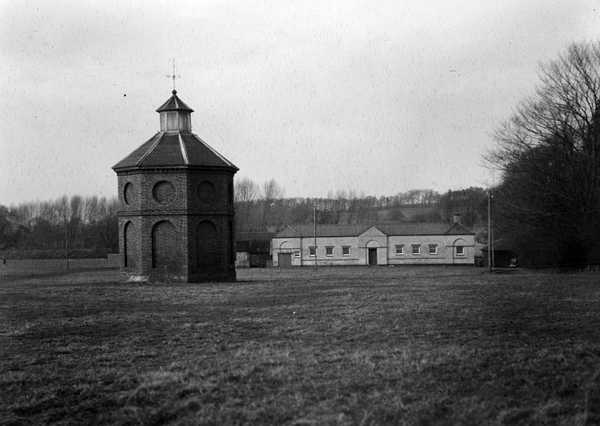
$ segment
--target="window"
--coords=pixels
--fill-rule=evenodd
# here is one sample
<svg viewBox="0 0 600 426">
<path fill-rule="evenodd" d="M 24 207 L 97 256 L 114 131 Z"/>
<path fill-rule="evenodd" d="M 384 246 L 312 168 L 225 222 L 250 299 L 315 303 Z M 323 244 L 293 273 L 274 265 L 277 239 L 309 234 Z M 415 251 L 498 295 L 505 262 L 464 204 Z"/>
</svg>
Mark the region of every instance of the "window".
<svg viewBox="0 0 600 426">
<path fill-rule="evenodd" d="M 456 255 L 459 256 L 463 256 L 465 255 L 464 251 L 464 247 L 462 246 L 456 246 Z"/>
<path fill-rule="evenodd" d="M 429 254 L 432 255 L 436 255 L 438 253 L 437 244 L 429 244 Z"/>
<path fill-rule="evenodd" d="M 294 251 L 294 257 L 300 257 L 300 252 L 301 251 L 298 250 Z"/>
<path fill-rule="evenodd" d="M 316 247 L 314 246 L 309 246 L 309 256 L 314 257 L 316 256 Z"/>
<path fill-rule="evenodd" d="M 342 248 L 342 252 L 343 256 L 349 256 L 350 254 L 350 246 L 343 246 Z"/>
<path fill-rule="evenodd" d="M 333 256 L 333 251 L 334 247 L 332 246 L 326 246 L 326 256 L 331 256 L 329 257 Z"/>
<path fill-rule="evenodd" d="M 404 253 L 404 245 L 395 245 L 395 251 L 396 255 L 403 255 Z"/>
<path fill-rule="evenodd" d="M 413 255 L 417 255 L 420 254 L 420 244 L 412 244 L 412 253 Z"/>
</svg>

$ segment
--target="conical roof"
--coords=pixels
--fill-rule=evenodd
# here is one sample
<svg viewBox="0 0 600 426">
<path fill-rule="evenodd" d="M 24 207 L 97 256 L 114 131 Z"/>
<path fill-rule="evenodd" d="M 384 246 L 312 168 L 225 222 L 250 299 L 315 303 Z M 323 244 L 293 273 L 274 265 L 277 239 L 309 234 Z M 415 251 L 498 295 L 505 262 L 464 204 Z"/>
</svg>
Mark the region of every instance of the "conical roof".
<svg viewBox="0 0 600 426">
<path fill-rule="evenodd" d="M 180 166 L 197 167 L 212 167 L 233 169 L 237 171 L 239 169 L 196 135 L 188 132 L 159 132 L 127 156 L 113 167 L 114 170 L 129 168 L 162 167 L 176 167 Z"/>
<path fill-rule="evenodd" d="M 193 110 L 182 101 L 177 95 L 177 91 L 173 89 L 172 95 L 169 99 L 156 110 L 157 112 L 170 111 L 184 111 L 193 112 Z"/>
</svg>

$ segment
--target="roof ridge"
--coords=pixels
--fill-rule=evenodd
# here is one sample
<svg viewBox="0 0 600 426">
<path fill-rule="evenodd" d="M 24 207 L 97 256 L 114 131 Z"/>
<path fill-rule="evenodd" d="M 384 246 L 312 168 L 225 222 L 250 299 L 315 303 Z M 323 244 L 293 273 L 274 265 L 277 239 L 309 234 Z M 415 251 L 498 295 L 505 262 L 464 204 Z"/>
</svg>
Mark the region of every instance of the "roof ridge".
<svg viewBox="0 0 600 426">
<path fill-rule="evenodd" d="M 136 163 L 136 166 L 140 166 L 142 163 L 150 153 L 152 153 L 156 147 L 160 142 L 164 133 L 165 132 L 158 131 L 154 136 L 156 139 L 148 149 L 140 158 Z"/>
<path fill-rule="evenodd" d="M 181 136 L 181 132 L 178 132 L 178 138 L 181 152 L 185 165 L 189 165 L 189 161 L 186 148 L 182 137 Z"/>
</svg>

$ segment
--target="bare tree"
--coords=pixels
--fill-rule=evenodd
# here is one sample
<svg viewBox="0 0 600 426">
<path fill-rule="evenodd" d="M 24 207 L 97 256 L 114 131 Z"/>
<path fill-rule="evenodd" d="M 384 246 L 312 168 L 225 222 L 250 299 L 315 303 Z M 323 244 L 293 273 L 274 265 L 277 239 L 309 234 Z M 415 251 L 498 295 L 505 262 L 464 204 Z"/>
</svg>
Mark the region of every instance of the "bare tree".
<svg viewBox="0 0 600 426">
<path fill-rule="evenodd" d="M 283 198 L 284 192 L 283 188 L 274 180 L 276 179 L 271 179 L 263 183 L 262 187 L 263 191 L 263 198 L 268 202 L 277 199 Z"/>
<path fill-rule="evenodd" d="M 243 178 L 240 180 L 235 182 L 234 193 L 234 200 L 238 202 L 252 202 L 257 198 L 259 191 L 258 185 L 255 182 L 248 178 Z"/>
<path fill-rule="evenodd" d="M 521 103 L 514 115 L 496 131 L 497 148 L 486 157 L 492 165 L 503 172 L 503 182 L 498 189 L 498 206 L 506 229 L 512 229 L 518 244 L 525 245 L 526 235 L 544 238 L 536 244 L 557 248 L 551 255 L 555 263 L 586 263 L 600 235 L 598 220 L 600 213 L 600 42 L 572 45 L 555 60 L 541 67 L 540 84 L 533 96 Z M 521 235 L 514 230 L 522 229 Z"/>
</svg>

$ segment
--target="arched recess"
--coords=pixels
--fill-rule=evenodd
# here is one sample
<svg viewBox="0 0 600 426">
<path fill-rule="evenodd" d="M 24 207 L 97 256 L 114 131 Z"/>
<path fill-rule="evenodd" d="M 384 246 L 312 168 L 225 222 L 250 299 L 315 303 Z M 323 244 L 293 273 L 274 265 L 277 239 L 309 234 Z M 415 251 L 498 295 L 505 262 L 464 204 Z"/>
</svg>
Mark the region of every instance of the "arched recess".
<svg viewBox="0 0 600 426">
<path fill-rule="evenodd" d="M 197 227 L 197 235 L 196 239 L 197 243 L 197 264 L 200 268 L 209 269 L 213 268 L 218 265 L 219 257 L 219 244 L 216 226 L 215 226 L 213 222 L 207 220 L 199 223 Z"/>
<path fill-rule="evenodd" d="M 463 256 L 465 255 L 464 246 L 466 245 L 466 241 L 462 238 L 458 238 L 452 243 L 453 249 L 453 256 Z"/>
<path fill-rule="evenodd" d="M 127 268 L 135 268 L 136 264 L 136 260 L 134 238 L 134 227 L 133 222 L 129 221 L 125 223 L 123 230 L 123 266 Z"/>
<path fill-rule="evenodd" d="M 231 206 L 233 205 L 234 201 L 234 187 L 232 182 L 229 182 L 228 185 L 228 205 Z"/>
<path fill-rule="evenodd" d="M 229 261 L 231 265 L 235 265 L 235 259 L 236 253 L 235 255 L 234 238 L 234 230 L 233 221 L 229 219 L 228 224 L 228 237 L 229 257 Z"/>
<path fill-rule="evenodd" d="M 366 245 L 366 247 L 371 248 L 378 248 L 379 246 L 378 242 L 374 240 L 370 240 Z"/>
<path fill-rule="evenodd" d="M 178 258 L 177 237 L 175 228 L 170 221 L 164 220 L 155 224 L 152 229 L 152 267 L 164 270 L 173 271 L 177 269 L 179 260 Z"/>
<path fill-rule="evenodd" d="M 288 250 L 291 248 L 289 245 L 288 241 L 284 241 L 280 244 L 279 249 L 283 251 Z"/>
</svg>

